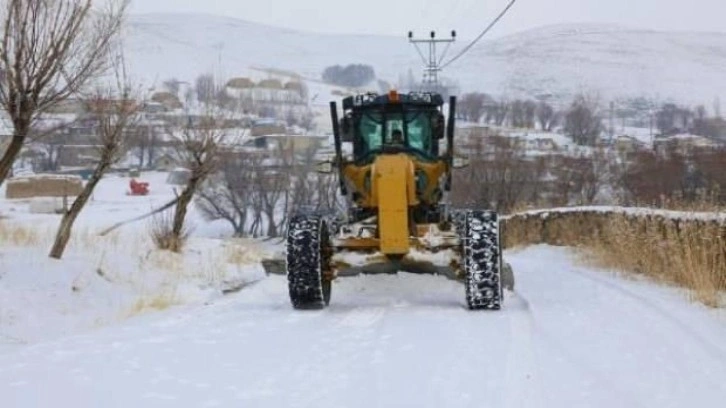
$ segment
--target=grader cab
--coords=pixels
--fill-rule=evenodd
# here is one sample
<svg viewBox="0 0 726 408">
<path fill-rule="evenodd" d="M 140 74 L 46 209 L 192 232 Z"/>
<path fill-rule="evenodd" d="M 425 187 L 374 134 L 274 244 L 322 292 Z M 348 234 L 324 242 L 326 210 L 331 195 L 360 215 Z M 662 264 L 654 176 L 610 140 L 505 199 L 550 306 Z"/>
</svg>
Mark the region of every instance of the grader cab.
<svg viewBox="0 0 726 408">
<path fill-rule="evenodd" d="M 500 309 L 502 301 L 502 260 L 498 215 L 490 210 L 452 210 L 446 201 L 452 182 L 452 169 L 466 164 L 454 156 L 454 139 L 456 98 L 451 96 L 448 105 L 448 123 L 444 116 L 444 101 L 440 95 L 431 93 L 400 94 L 392 91 L 385 95 L 367 94 L 345 98 L 342 103 L 343 116 L 339 120 L 336 102 L 330 103 L 335 145 L 335 160 L 320 164 L 319 171 L 338 173 L 340 193 L 346 197 L 351 207 L 347 214 L 298 213 L 290 217 L 286 246 L 286 269 L 291 303 L 297 309 L 319 309 L 329 304 L 333 280 L 338 278 L 363 273 L 367 274 L 404 272 L 442 274 L 464 282 L 466 304 L 471 309 Z M 342 143 L 352 143 L 352 155 L 343 155 Z"/>
</svg>

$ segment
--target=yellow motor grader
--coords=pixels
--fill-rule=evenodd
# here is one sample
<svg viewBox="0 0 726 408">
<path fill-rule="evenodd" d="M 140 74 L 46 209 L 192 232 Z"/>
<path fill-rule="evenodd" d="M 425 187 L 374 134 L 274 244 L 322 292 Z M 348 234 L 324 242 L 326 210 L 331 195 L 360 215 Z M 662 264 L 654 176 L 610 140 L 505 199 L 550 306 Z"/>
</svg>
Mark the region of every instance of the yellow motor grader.
<svg viewBox="0 0 726 408">
<path fill-rule="evenodd" d="M 291 216 L 288 226 L 285 264 L 291 303 L 296 309 L 317 309 L 326 307 L 330 300 L 332 283 L 336 278 L 357 274 L 409 272 L 441 274 L 464 281 L 466 305 L 471 309 L 500 309 L 503 298 L 501 277 L 502 259 L 497 212 L 482 210 L 452 210 L 446 202 L 452 183 L 452 168 L 466 166 L 466 162 L 454 156 L 454 140 L 456 97 L 451 97 L 448 103 L 448 123 L 444 116 L 445 103 L 441 95 L 433 93 L 400 94 L 391 90 L 388 94 L 365 94 L 348 97 L 342 101 L 343 116 L 339 118 L 336 102 L 331 102 L 330 108 L 335 144 L 335 159 L 318 164 L 318 172 L 338 173 L 340 183 L 339 190 L 352 206 L 347 214 L 296 213 Z M 352 155 L 345 155 L 341 145 L 352 142 Z"/>
</svg>

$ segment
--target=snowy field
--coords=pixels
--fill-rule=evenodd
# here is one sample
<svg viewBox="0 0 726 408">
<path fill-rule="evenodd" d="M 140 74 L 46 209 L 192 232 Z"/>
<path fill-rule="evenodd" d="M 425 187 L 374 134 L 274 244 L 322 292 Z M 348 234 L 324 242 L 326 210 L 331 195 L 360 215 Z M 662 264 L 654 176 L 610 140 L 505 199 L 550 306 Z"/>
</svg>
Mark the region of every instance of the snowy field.
<svg viewBox="0 0 726 408">
<path fill-rule="evenodd" d="M 99 237 L 98 232 L 117 223 L 146 213 L 170 201 L 174 196 L 174 186 L 166 184 L 167 173 L 150 173 L 142 175 L 141 180 L 150 182 L 150 195 L 141 197 L 127 195 L 129 178 L 110 174 L 98 186 L 92 200 L 81 214 L 74 228 L 74 235 L 62 260 L 52 260 L 47 257 L 60 219 L 59 215 L 35 214 L 30 212 L 31 200 L 6 200 L 4 188 L 0 191 L 0 307 L 0 351 L 119 322 L 136 315 L 174 305 L 199 304 L 221 296 L 221 292 L 233 289 L 264 276 L 258 260 L 266 253 L 262 244 L 248 241 L 219 239 L 229 234 L 224 223 L 206 223 L 196 211 L 190 211 L 188 219 L 194 233 L 184 256 L 155 250 L 149 234 L 149 221 L 141 221 L 121 228 L 105 237 Z"/>
<path fill-rule="evenodd" d="M 228 232 L 223 224 L 207 223 L 193 212 L 194 236 L 185 255 L 177 257 L 153 252 L 142 222 L 122 229 L 110 238 L 99 239 L 93 232 L 166 202 L 174 193 L 162 174 L 147 175 L 153 193 L 147 197 L 127 197 L 124 192 L 129 179 L 108 177 L 78 224 L 79 235 L 62 262 L 47 260 L 46 236 L 35 246 L 8 246 L 6 236 L 0 249 L 0 407 L 461 407 L 721 407 L 726 397 L 726 315 L 690 302 L 682 291 L 587 268 L 571 250 L 542 245 L 505 253 L 516 274 L 516 292 L 508 292 L 500 312 L 471 312 L 465 309 L 463 285 L 441 277 L 409 275 L 344 278 L 334 284 L 331 306 L 324 311 L 303 312 L 291 310 L 284 276 L 263 277 L 258 261 L 270 247 L 253 241 L 233 242 L 221 238 Z M 28 214 L 26 203 L 1 199 L 2 224 L 53 231 L 57 216 Z M 159 312 L 140 300 L 167 296 L 170 285 L 174 295 L 169 308 Z M 225 296 L 220 293 L 231 282 L 252 283 L 238 292 Z"/>
</svg>

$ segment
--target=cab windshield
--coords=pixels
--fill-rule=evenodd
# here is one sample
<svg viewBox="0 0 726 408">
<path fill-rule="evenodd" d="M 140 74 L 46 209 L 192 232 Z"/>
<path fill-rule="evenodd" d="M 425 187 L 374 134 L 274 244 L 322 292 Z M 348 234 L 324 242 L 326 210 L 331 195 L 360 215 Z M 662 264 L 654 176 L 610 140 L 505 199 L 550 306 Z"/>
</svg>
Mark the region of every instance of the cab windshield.
<svg viewBox="0 0 726 408">
<path fill-rule="evenodd" d="M 363 156 L 373 151 L 380 150 L 387 146 L 396 146 L 407 147 L 426 156 L 433 156 L 432 143 L 431 112 L 390 113 L 385 115 L 377 112 L 370 112 L 362 115 L 359 122 L 358 131 L 360 137 L 359 152 L 357 156 Z"/>
</svg>

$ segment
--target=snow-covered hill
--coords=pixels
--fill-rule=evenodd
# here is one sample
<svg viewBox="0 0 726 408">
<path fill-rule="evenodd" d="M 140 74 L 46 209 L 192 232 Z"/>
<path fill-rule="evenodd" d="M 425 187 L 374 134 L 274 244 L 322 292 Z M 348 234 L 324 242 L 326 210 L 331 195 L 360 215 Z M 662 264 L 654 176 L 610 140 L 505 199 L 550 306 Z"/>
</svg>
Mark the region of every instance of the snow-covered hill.
<svg viewBox="0 0 726 408">
<path fill-rule="evenodd" d="M 565 100 L 577 91 L 599 91 L 604 97 L 645 95 L 663 100 L 671 98 L 686 102 L 711 104 L 715 97 L 726 96 L 726 34 L 645 31 L 615 26 L 583 24 L 550 26 L 480 43 L 465 57 L 447 69 L 445 75 L 459 81 L 464 90 L 478 90 L 511 96 L 552 94 Z M 210 72 L 226 77 L 252 75 L 251 67 L 271 67 L 295 72 L 316 79 L 327 65 L 367 62 L 374 66 L 380 78 L 393 82 L 410 69 L 418 76 L 421 64 L 420 58 L 407 41 L 403 28 L 401 37 L 315 34 L 267 26 L 232 18 L 197 14 L 148 14 L 131 16 L 128 34 L 128 55 L 134 71 L 150 86 L 172 77 L 192 81 L 199 73 Z M 462 39 L 456 47 L 461 47 L 467 42 Z"/>
</svg>

